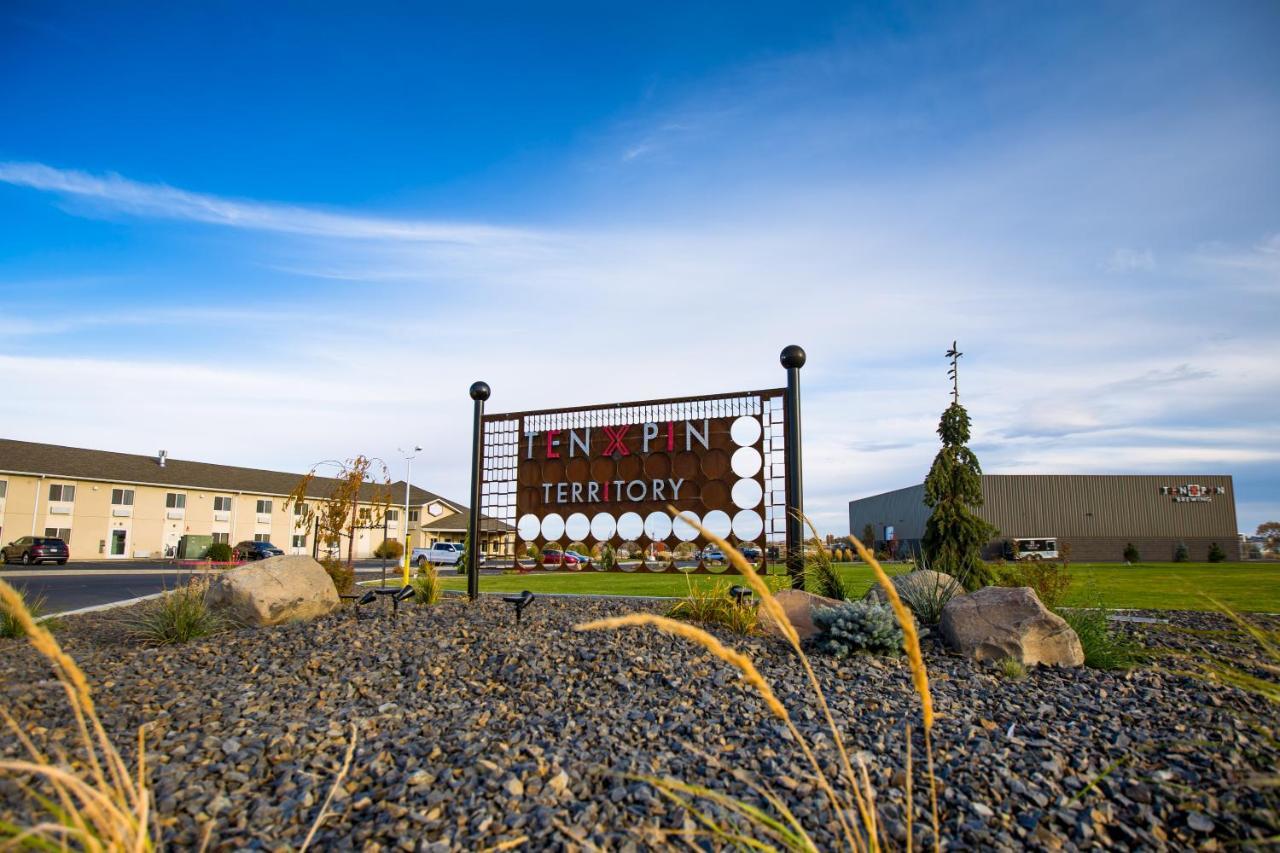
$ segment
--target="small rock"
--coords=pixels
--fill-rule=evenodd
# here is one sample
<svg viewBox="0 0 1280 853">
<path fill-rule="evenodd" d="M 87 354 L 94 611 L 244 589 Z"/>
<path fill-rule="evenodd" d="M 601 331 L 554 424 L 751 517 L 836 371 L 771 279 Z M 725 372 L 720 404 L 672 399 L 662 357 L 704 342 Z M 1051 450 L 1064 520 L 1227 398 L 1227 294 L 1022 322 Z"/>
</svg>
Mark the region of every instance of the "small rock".
<svg viewBox="0 0 1280 853">
<path fill-rule="evenodd" d="M 1194 831 L 1204 834 L 1208 834 L 1213 832 L 1215 827 L 1214 821 L 1201 812 L 1194 811 L 1187 814 L 1187 825 Z"/>
</svg>

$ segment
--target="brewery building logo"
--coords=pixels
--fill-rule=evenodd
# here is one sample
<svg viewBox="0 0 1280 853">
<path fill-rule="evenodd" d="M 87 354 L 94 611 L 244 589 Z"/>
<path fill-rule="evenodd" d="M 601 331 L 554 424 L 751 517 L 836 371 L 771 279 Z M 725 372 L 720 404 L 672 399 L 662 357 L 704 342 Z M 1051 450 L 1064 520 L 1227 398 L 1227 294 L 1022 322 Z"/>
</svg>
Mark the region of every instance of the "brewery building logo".
<svg viewBox="0 0 1280 853">
<path fill-rule="evenodd" d="M 1160 495 L 1170 496 L 1174 502 L 1182 503 L 1199 502 L 1207 503 L 1212 501 L 1211 495 L 1225 495 L 1225 487 L 1219 486 L 1208 486 L 1196 484 L 1186 484 L 1175 486 L 1159 486 Z"/>
</svg>

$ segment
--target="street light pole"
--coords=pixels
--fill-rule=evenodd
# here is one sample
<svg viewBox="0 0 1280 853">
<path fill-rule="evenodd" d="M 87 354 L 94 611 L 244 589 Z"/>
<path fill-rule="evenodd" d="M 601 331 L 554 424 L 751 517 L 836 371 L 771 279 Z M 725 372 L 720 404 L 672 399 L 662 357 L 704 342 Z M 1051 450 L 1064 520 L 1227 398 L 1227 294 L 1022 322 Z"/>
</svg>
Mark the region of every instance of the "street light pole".
<svg viewBox="0 0 1280 853">
<path fill-rule="evenodd" d="M 400 453 L 405 455 L 406 465 L 406 479 L 403 526 L 403 539 L 404 543 L 403 554 L 403 583 L 406 587 L 409 583 L 410 573 L 411 543 L 409 533 L 409 524 L 411 477 L 411 464 L 417 453 L 422 450 L 421 446 L 414 445 L 412 453 L 401 448 L 397 448 Z"/>
</svg>

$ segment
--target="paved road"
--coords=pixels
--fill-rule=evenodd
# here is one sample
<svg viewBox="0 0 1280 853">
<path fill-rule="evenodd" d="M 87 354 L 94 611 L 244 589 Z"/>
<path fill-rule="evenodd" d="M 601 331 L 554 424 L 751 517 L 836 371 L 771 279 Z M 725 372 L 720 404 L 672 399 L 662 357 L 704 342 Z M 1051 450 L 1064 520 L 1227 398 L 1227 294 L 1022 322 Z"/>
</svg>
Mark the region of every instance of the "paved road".
<svg viewBox="0 0 1280 853">
<path fill-rule="evenodd" d="M 9 566 L 0 572 L 0 578 L 23 591 L 27 598 L 44 596 L 44 612 L 62 612 L 160 593 L 188 581 L 192 574 L 189 570 L 176 571 L 170 566 L 154 561 L 131 561 L 127 563 L 112 563 L 105 567 L 97 563 L 88 564 L 91 568 L 76 565 L 28 567 Z M 380 577 L 380 561 L 357 562 L 357 571 L 367 577 Z M 388 568 L 388 578 L 396 578 L 395 566 Z"/>
</svg>

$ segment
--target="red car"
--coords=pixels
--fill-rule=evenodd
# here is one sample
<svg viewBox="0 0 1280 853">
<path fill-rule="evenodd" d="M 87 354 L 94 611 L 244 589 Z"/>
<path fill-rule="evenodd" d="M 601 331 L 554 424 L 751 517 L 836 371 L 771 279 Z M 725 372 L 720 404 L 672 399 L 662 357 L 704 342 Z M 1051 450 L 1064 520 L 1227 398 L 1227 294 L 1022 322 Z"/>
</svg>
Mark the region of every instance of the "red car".
<svg viewBox="0 0 1280 853">
<path fill-rule="evenodd" d="M 550 564 L 577 565 L 581 561 L 572 553 L 565 554 L 559 551 L 553 550 L 543 551 L 542 558 L 543 565 Z"/>
</svg>

